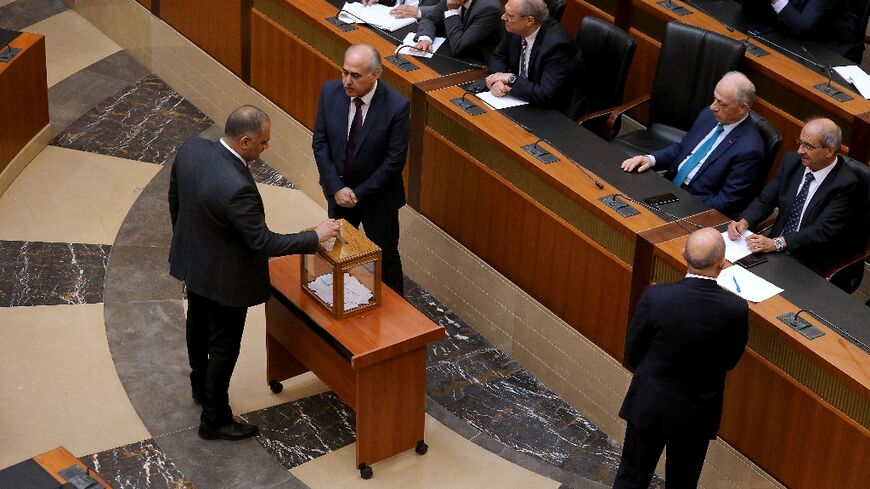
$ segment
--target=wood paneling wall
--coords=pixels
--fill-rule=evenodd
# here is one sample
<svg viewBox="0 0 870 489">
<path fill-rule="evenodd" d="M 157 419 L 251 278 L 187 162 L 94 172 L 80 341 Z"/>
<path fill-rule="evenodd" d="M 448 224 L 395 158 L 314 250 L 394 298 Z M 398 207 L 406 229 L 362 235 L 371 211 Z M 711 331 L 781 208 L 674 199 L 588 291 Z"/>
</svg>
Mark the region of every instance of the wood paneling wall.
<svg viewBox="0 0 870 489">
<path fill-rule="evenodd" d="M 22 49 L 10 62 L 0 64 L 0 140 L 0 172 L 4 169 L 25 145 L 29 142 L 49 123 L 46 69 L 45 38 L 41 34 L 23 33 L 13 41 L 10 46 Z"/>
</svg>

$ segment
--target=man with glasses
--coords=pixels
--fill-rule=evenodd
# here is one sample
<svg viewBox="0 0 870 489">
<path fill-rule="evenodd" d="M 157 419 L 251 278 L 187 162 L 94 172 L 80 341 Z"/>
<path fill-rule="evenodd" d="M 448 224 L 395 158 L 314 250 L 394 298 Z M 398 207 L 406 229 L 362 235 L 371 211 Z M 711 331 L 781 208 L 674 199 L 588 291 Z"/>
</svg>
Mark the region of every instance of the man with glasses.
<svg viewBox="0 0 870 489">
<path fill-rule="evenodd" d="M 664 170 L 664 176 L 708 205 L 731 217 L 742 211 L 760 188 L 767 169 L 762 165 L 765 144 L 749 112 L 755 97 L 755 88 L 751 81 L 740 72 L 732 71 L 724 75 L 713 90 L 713 103 L 701 112 L 688 133 L 679 142 L 651 154 L 632 157 L 622 162 L 622 169 L 627 172 L 636 171 L 643 172 L 649 169 Z"/>
<path fill-rule="evenodd" d="M 787 252 L 819 274 L 838 262 L 854 247 L 854 236 L 848 225 L 852 212 L 868 212 L 860 207 L 854 207 L 858 182 L 857 178 L 837 153 L 842 140 L 841 129 L 832 121 L 825 118 L 816 118 L 806 123 L 797 142 L 798 150 L 785 154 L 775 177 L 741 215 L 741 219 L 730 223 L 728 229 L 729 238 L 736 241 L 745 230 L 755 228 L 778 207 L 779 213 L 768 237 L 756 233 L 745 238 L 752 253 Z"/>
</svg>

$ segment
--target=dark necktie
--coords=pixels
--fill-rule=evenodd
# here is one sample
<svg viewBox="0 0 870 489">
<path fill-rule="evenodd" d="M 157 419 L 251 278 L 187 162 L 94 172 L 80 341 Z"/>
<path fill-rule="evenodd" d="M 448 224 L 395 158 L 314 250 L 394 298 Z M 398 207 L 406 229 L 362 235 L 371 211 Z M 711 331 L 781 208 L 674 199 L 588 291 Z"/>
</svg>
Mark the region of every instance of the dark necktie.
<svg viewBox="0 0 870 489">
<path fill-rule="evenodd" d="M 797 232 L 800 228 L 801 217 L 805 203 L 807 199 L 810 184 L 814 179 L 813 173 L 807 171 L 803 184 L 792 205 L 786 218 L 785 225 L 783 231 L 783 235 Z"/>
<path fill-rule="evenodd" d="M 688 175 L 711 151 L 717 139 L 724 129 L 723 124 L 719 123 L 715 128 L 712 135 L 702 144 L 697 147 L 692 155 L 687 159 L 672 181 L 677 185 L 682 185 Z"/>
<path fill-rule="evenodd" d="M 467 10 L 465 6 L 463 4 L 460 9 L 460 18 L 463 25 L 465 25 L 466 19 Z"/>
<path fill-rule="evenodd" d="M 342 179 L 345 183 L 349 183 L 352 170 L 352 162 L 363 123 L 362 107 L 364 103 L 361 98 L 356 97 L 352 100 L 356 107 L 354 116 L 351 123 L 348 135 L 346 152 L 346 156 Z"/>
<path fill-rule="evenodd" d="M 520 63 L 519 76 L 523 78 L 528 78 L 527 73 L 527 60 L 526 52 L 528 48 L 528 42 L 524 36 L 521 40 L 521 52 Z"/>
</svg>

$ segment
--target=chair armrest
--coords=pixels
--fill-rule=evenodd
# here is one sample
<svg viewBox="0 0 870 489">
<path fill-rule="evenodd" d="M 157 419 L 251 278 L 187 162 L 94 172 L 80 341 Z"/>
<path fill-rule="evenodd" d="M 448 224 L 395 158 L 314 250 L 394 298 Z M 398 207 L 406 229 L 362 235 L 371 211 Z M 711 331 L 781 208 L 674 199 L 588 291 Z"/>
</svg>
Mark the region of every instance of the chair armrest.
<svg viewBox="0 0 870 489">
<path fill-rule="evenodd" d="M 846 259 L 845 259 L 826 270 L 823 275 L 825 279 L 830 281 L 832 277 L 844 269 L 863 261 L 870 257 L 870 238 L 868 238 L 868 242 L 864 250 L 860 250 Z"/>
<path fill-rule="evenodd" d="M 585 115 L 577 119 L 577 122 L 581 124 L 590 120 L 599 118 L 609 114 L 601 135 L 605 140 L 610 141 L 616 136 L 613 133 L 613 128 L 616 121 L 623 113 L 631 109 L 649 101 L 651 99 L 650 95 L 644 95 L 632 101 L 617 107 L 610 108 Z"/>
</svg>

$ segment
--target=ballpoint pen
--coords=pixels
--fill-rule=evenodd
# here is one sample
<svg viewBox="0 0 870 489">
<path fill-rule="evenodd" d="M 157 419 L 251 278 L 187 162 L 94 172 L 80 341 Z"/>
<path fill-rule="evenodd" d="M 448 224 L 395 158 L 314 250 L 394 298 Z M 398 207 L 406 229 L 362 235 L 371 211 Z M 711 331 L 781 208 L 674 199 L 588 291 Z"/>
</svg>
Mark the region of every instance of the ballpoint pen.
<svg viewBox="0 0 870 489">
<path fill-rule="evenodd" d="M 736 292 L 739 293 L 741 293 L 741 289 L 737 281 L 735 276 L 732 276 L 733 281 L 736 288 Z"/>
</svg>

